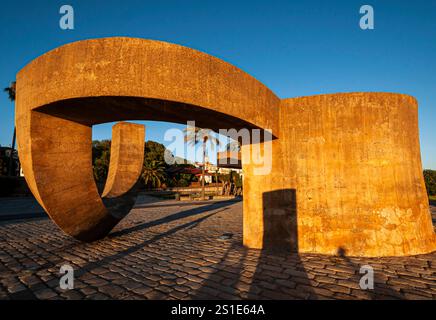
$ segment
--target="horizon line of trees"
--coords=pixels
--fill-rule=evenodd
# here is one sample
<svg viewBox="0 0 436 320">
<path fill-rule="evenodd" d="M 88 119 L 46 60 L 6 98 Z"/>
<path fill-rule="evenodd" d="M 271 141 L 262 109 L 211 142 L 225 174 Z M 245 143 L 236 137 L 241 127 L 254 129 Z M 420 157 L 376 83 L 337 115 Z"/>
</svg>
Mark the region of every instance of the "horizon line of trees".
<svg viewBox="0 0 436 320">
<path fill-rule="evenodd" d="M 141 174 L 141 178 L 144 188 L 149 189 L 172 187 L 188 187 L 192 182 L 201 183 L 201 181 L 197 175 L 170 170 L 176 168 L 190 168 L 194 170 L 195 166 L 184 161 L 186 163 L 175 163 L 170 165 L 165 162 L 165 153 L 169 152 L 164 145 L 154 141 L 146 141 L 144 149 L 144 162 Z M 92 157 L 94 177 L 98 184 L 103 184 L 106 180 L 108 174 L 110 158 L 111 140 L 101 140 L 103 141 L 94 140 L 92 143 Z M 215 182 L 232 184 L 237 188 L 242 188 L 242 177 L 236 171 L 229 174 L 219 174 L 214 177 Z"/>
<path fill-rule="evenodd" d="M 426 188 L 428 196 L 436 196 L 436 170 L 431 170 L 427 169 L 423 171 Z"/>
</svg>

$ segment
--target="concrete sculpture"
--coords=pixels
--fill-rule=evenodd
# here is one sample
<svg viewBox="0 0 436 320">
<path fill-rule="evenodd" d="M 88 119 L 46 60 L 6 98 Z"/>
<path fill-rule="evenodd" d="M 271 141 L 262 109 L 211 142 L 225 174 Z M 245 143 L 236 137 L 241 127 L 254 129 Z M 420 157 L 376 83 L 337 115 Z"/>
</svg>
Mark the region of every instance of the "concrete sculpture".
<svg viewBox="0 0 436 320">
<path fill-rule="evenodd" d="M 16 123 L 20 157 L 27 182 L 36 198 L 53 220 L 67 233 L 81 240 L 90 241 L 104 237 L 128 211 L 133 203 L 134 188 L 143 160 L 144 127 L 123 123 L 114 127 L 110 174 L 101 200 L 93 180 L 91 166 L 91 125 L 114 121 L 145 119 L 183 123 L 194 119 L 198 127 L 217 129 L 271 129 L 273 134 L 272 171 L 265 176 L 253 174 L 257 164 L 242 160 L 244 172 L 244 244 L 251 248 L 280 247 L 306 252 L 335 254 L 339 251 L 348 255 L 365 256 L 412 255 L 436 250 L 436 239 L 428 206 L 421 168 L 417 120 L 417 104 L 414 98 L 399 94 L 377 93 L 359 93 L 324 95 L 282 100 L 260 82 L 241 70 L 212 56 L 184 47 L 163 42 L 128 38 L 107 38 L 72 43 L 54 50 L 34 60 L 17 74 Z M 253 144 L 242 145 L 243 154 L 253 150 Z M 259 142 L 261 150 L 266 142 Z"/>
</svg>

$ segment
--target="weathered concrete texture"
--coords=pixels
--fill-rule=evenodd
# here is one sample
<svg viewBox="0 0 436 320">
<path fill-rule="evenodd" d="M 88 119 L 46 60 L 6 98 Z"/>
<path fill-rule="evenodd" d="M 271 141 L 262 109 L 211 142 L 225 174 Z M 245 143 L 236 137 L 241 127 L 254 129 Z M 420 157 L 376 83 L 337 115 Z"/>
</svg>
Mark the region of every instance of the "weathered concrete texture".
<svg viewBox="0 0 436 320">
<path fill-rule="evenodd" d="M 24 130 L 20 130 L 20 151 L 32 153 L 30 158 L 22 156 L 21 161 L 28 182 L 38 201 L 52 219 L 63 231 L 80 240 L 91 241 L 106 235 L 132 207 L 135 199 L 129 194 L 122 198 L 118 206 L 112 203 L 106 208 L 98 193 L 93 175 L 91 141 L 92 136 L 91 127 L 37 112 L 30 113 L 31 123 L 29 136 L 23 136 Z M 123 123 L 115 127 L 111 151 L 112 155 L 110 170 L 111 174 L 105 191 L 109 199 L 122 190 L 127 192 L 137 181 L 143 161 L 144 139 L 144 127 L 134 124 Z M 23 148 L 25 144 L 25 138 L 30 144 L 30 151 Z M 120 152 L 124 152 L 123 157 L 117 157 Z M 130 174 L 125 174 L 127 165 Z"/>
<path fill-rule="evenodd" d="M 53 50 L 30 63 L 17 76 L 16 122 L 20 156 L 27 182 L 38 201 L 63 230 L 79 239 L 90 240 L 104 236 L 124 214 L 132 201 L 129 192 L 119 198 L 131 185 L 136 166 L 122 168 L 123 158 L 114 155 L 113 161 L 118 173 L 111 171 L 104 204 L 97 193 L 91 170 L 91 125 L 99 123 L 121 120 L 142 119 L 181 122 L 196 120 L 197 127 L 273 130 L 272 157 L 260 166 L 273 168 L 269 173 L 258 171 L 259 166 L 249 159 L 254 159 L 253 154 L 262 155 L 268 143 L 246 144 L 242 146 L 242 163 L 244 170 L 244 245 L 255 248 L 278 247 L 306 252 L 368 256 L 407 255 L 436 251 L 436 238 L 432 229 L 421 169 L 417 119 L 417 103 L 412 97 L 397 94 L 363 93 L 328 95 L 281 100 L 262 84 L 236 67 L 196 50 L 162 42 L 127 38 L 111 38 L 78 42 Z M 115 220 L 104 206 L 122 211 Z M 137 148 L 139 132 L 129 148 Z M 137 165 L 139 153 L 137 149 L 132 157 Z"/>
<path fill-rule="evenodd" d="M 265 86 L 241 70 L 220 60 L 195 50 L 162 42 L 127 38 L 112 38 L 77 42 L 54 50 L 36 59 L 17 74 L 17 94 L 16 113 L 17 135 L 22 166 L 28 183 L 37 200 L 54 221 L 67 233 L 83 240 L 91 240 L 104 237 L 126 212 L 132 203 L 131 194 L 123 195 L 136 178 L 142 157 L 144 141 L 139 139 L 141 132 L 132 125 L 123 125 L 123 130 L 115 130 L 114 139 L 120 141 L 114 144 L 116 153 L 112 153 L 111 168 L 102 201 L 98 195 L 91 171 L 91 125 L 116 120 L 143 119 L 182 122 L 195 119 L 198 125 L 214 129 L 227 128 L 271 128 L 278 133 L 279 99 Z"/>
<path fill-rule="evenodd" d="M 142 171 L 144 154 L 145 136 L 145 126 L 122 122 L 116 124 L 113 128 L 111 147 L 111 155 L 108 175 L 102 197 L 109 198 L 114 198 L 119 197 L 127 193 L 133 188 L 139 177 Z"/>
<path fill-rule="evenodd" d="M 284 182 L 286 188 L 296 188 L 298 224 L 298 241 L 301 252 L 334 253 L 339 250 L 345 250 L 347 255 L 384 256 L 412 255 L 436 250 L 436 236 L 433 229 L 422 172 L 419 143 L 417 101 L 408 95 L 381 93 L 353 93 L 347 94 L 325 95 L 284 100 L 281 107 L 281 127 L 286 133 L 282 134 L 283 171 L 288 173 Z"/>
<path fill-rule="evenodd" d="M 417 104 L 414 98 L 405 95 L 384 93 L 352 93 L 315 96 L 282 100 L 280 117 L 281 133 L 279 140 L 273 143 L 273 169 L 268 179 L 248 174 L 245 180 L 245 190 L 254 201 L 244 203 L 244 207 L 250 214 L 244 217 L 244 231 L 251 236 L 244 237 L 245 243 L 251 247 L 275 246 L 279 245 L 305 252 L 332 254 L 343 253 L 354 256 L 400 256 L 431 252 L 436 250 L 436 236 L 433 230 L 422 173 L 419 145 L 417 111 Z M 256 166 L 246 165 L 244 169 L 250 173 Z"/>
<path fill-rule="evenodd" d="M 278 134 L 278 124 L 280 99 L 265 86 L 245 72 L 217 58 L 189 48 L 164 42 L 130 38 L 105 38 L 72 43 L 53 50 L 34 60 L 17 74 L 17 108 L 21 111 L 37 110 L 89 125 L 113 121 L 137 119 L 179 122 L 186 124 L 186 121 L 195 119 L 197 126 L 214 129 L 227 128 L 269 128 Z"/>
</svg>

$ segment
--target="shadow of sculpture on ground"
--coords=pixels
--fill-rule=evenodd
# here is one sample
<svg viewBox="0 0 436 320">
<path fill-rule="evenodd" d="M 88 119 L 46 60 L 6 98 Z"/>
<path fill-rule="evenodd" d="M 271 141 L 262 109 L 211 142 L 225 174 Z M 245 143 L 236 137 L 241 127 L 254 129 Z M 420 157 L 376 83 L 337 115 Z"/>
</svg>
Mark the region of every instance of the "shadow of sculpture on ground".
<svg viewBox="0 0 436 320">
<path fill-rule="evenodd" d="M 112 238 L 127 234 L 131 232 L 138 231 L 143 229 L 148 228 L 162 224 L 200 214 L 213 210 L 222 208 L 236 202 L 233 200 L 222 201 L 216 202 L 203 206 L 183 211 L 167 216 L 163 218 L 141 224 L 128 228 L 118 231 L 113 232 L 107 236 L 110 238 Z"/>
<path fill-rule="evenodd" d="M 383 279 L 383 275 L 381 270 L 378 270 L 371 265 L 371 261 L 363 258 L 355 258 L 346 256 L 346 251 L 344 248 L 340 247 L 337 252 L 338 257 L 332 258 L 337 260 L 339 265 L 353 269 L 355 272 L 347 281 L 351 282 L 357 287 L 351 290 L 360 290 L 362 294 L 360 299 L 377 300 L 384 300 L 405 299 L 405 296 L 399 291 L 395 290 L 390 286 Z M 360 284 L 361 280 L 367 273 L 363 268 L 360 274 L 361 268 L 364 266 L 369 266 L 374 269 L 373 277 L 374 275 L 373 282 L 374 288 L 370 289 L 360 288 Z M 352 261 L 356 259 L 356 262 Z"/>
<path fill-rule="evenodd" d="M 260 250 L 248 249 L 235 242 L 231 243 L 217 264 L 212 265 L 211 273 L 194 295 L 193 299 L 216 299 L 220 298 L 229 299 L 271 299 L 285 300 L 290 299 L 316 299 L 317 297 L 311 287 L 311 281 L 308 276 L 298 253 L 298 241 L 296 199 L 296 192 L 292 188 L 265 193 L 262 200 L 270 205 L 264 207 L 264 249 Z"/>
<path fill-rule="evenodd" d="M 249 287 L 247 283 L 241 281 L 244 270 L 248 250 L 236 242 L 232 242 L 225 251 L 219 262 L 210 266 L 211 275 L 201 283 L 201 287 L 196 291 L 192 297 L 192 299 L 206 300 L 225 299 L 233 300 L 240 299 L 240 290 L 247 291 Z"/>
<path fill-rule="evenodd" d="M 100 267 L 129 255 L 133 253 L 142 249 L 148 245 L 158 241 L 163 238 L 170 236 L 180 231 L 194 227 L 205 220 L 218 213 L 218 212 L 211 213 L 198 219 L 186 223 L 173 228 L 165 232 L 156 235 L 151 238 L 132 246 L 125 250 L 116 253 L 112 255 L 106 256 L 98 261 L 89 263 L 82 267 L 80 271 L 76 273 L 79 276 L 95 268 Z"/>
<path fill-rule="evenodd" d="M 277 299 L 315 299 L 316 296 L 310 286 L 311 282 L 301 260 L 298 250 L 297 204 L 296 189 L 282 189 L 263 193 L 263 223 L 264 227 L 263 236 L 263 248 L 260 252 L 257 267 L 253 275 L 252 285 L 250 291 L 249 298 L 255 299 L 259 298 L 259 293 L 262 293 L 262 298 Z"/>
<path fill-rule="evenodd" d="M 98 267 L 101 267 L 107 264 L 122 258 L 142 249 L 148 245 L 156 242 L 163 238 L 170 236 L 180 231 L 194 228 L 207 219 L 220 212 L 227 209 L 223 207 L 230 205 L 229 201 L 221 201 L 209 205 L 180 212 L 170 216 L 118 231 L 111 234 L 105 239 L 99 241 L 112 240 L 117 240 L 122 241 L 122 238 L 136 232 L 156 226 L 196 215 L 205 214 L 211 211 L 216 210 L 213 212 L 205 215 L 200 218 L 177 226 L 162 233 L 153 235 L 151 238 L 133 245 L 130 243 L 126 244 L 126 250 L 120 251 L 114 254 L 105 256 L 97 261 L 91 262 L 79 267 L 81 268 L 76 272 L 76 276 L 78 277 Z M 53 267 L 63 263 L 65 261 L 62 255 L 68 253 L 70 249 L 76 246 L 87 246 L 91 244 L 82 244 L 78 240 L 71 239 L 72 243 L 59 249 L 54 252 L 59 258 L 47 265 L 44 265 L 42 269 Z"/>
</svg>

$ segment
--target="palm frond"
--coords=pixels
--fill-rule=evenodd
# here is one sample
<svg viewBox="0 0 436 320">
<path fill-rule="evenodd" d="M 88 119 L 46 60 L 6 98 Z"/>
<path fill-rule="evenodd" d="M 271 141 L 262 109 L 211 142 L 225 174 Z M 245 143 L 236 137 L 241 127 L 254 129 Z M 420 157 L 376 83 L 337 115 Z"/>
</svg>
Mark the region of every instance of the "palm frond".
<svg viewBox="0 0 436 320">
<path fill-rule="evenodd" d="M 15 101 L 16 95 L 16 83 L 15 81 L 11 83 L 9 87 L 5 88 L 4 87 L 4 92 L 6 92 L 8 94 L 9 98 L 11 101 Z"/>
</svg>

